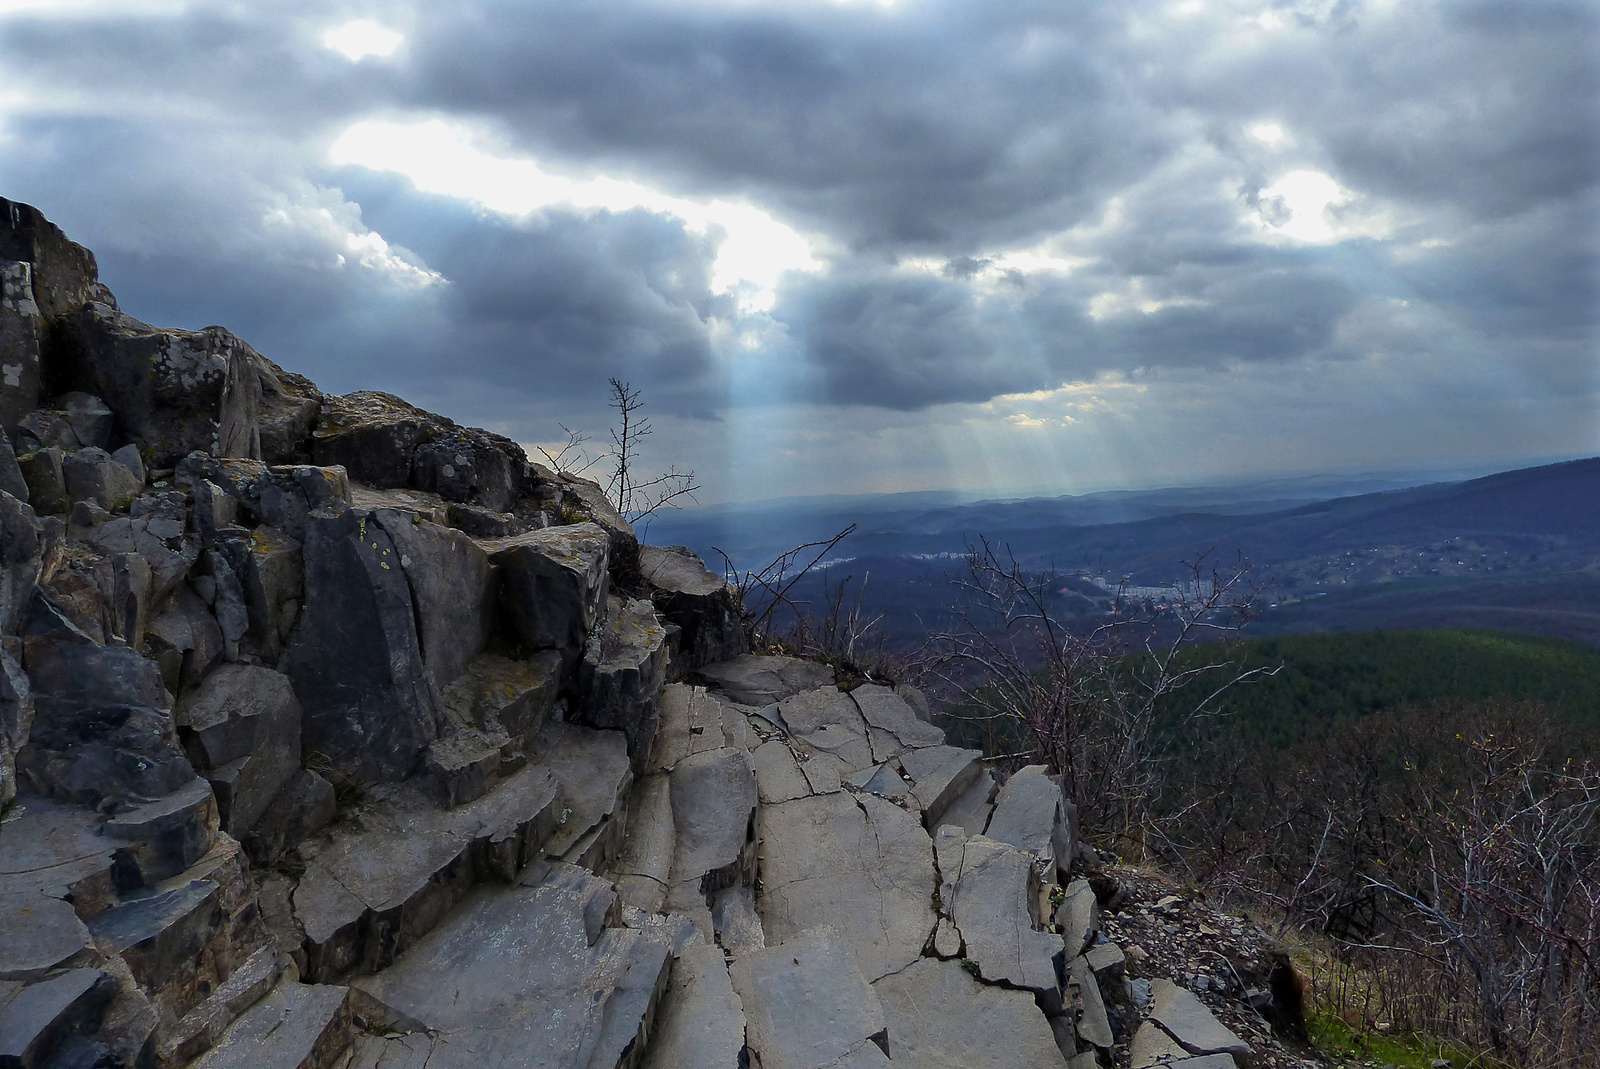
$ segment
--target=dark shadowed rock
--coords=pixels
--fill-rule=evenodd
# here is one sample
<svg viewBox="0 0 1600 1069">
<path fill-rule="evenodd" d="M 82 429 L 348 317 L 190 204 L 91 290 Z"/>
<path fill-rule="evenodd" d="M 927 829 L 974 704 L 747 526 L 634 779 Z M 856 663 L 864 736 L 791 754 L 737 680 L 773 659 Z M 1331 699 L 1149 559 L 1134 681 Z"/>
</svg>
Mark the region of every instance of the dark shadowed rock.
<svg viewBox="0 0 1600 1069">
<path fill-rule="evenodd" d="M 44 550 L 42 525 L 29 505 L 8 493 L 0 491 L 0 634 L 14 635 L 19 632 L 26 618 L 44 562 Z"/>
<path fill-rule="evenodd" d="M 112 441 L 115 419 L 111 409 L 99 397 L 80 391 L 70 391 L 55 399 L 54 403 L 62 412 L 65 419 L 82 447 L 109 450 Z"/>
<path fill-rule="evenodd" d="M 25 502 L 29 500 L 29 489 L 18 464 L 12 444 L 8 435 L 0 433 L 0 490 L 5 492 Z"/>
<path fill-rule="evenodd" d="M 220 661 L 225 651 L 225 640 L 221 629 L 212 613 L 189 583 L 177 588 L 165 609 L 150 624 L 146 638 L 149 651 L 173 690 L 179 692 L 195 685 Z"/>
<path fill-rule="evenodd" d="M 301 709 L 287 676 L 259 666 L 223 665 L 203 680 L 179 705 L 174 719 L 191 762 L 211 784 L 216 795 L 223 830 L 242 840 L 263 816 L 270 804 L 301 770 Z"/>
<path fill-rule="evenodd" d="M 70 506 L 63 470 L 63 450 L 53 446 L 21 454 L 17 458 L 19 470 L 28 488 L 27 499 L 39 515 L 53 515 L 65 513 Z"/>
<path fill-rule="evenodd" d="M 8 648 L 0 644 L 0 807 L 8 803 L 18 794 L 16 759 L 19 752 L 29 740 L 35 709 L 31 686 L 25 673 Z"/>
<path fill-rule="evenodd" d="M 332 822 L 337 814 L 336 792 L 328 780 L 309 770 L 301 769 L 293 776 L 242 840 L 254 863 L 268 867 L 284 852 Z"/>
<path fill-rule="evenodd" d="M 91 1033 L 98 1026 L 102 1012 L 115 993 L 116 985 L 112 977 L 96 969 L 79 967 L 39 981 L 0 981 L 0 1063 L 22 1067 L 45 1066 L 52 1053 L 71 1035 Z"/>
<path fill-rule="evenodd" d="M 33 264 L 12 260 L 0 253 L 0 422 L 7 432 L 14 431 L 23 417 L 36 408 L 40 398 L 41 352 L 47 328 L 34 295 Z"/>
<path fill-rule="evenodd" d="M 641 582 L 638 538 L 632 526 L 615 507 L 598 484 L 570 473 L 554 475 L 564 509 L 576 512 L 582 519 L 600 526 L 605 532 L 609 541 L 610 565 L 615 583 L 623 590 L 635 590 Z"/>
<path fill-rule="evenodd" d="M 311 447 L 314 464 L 343 466 L 355 481 L 382 488 L 406 486 L 411 478 L 412 456 L 418 445 L 439 433 L 448 422 L 391 394 L 375 391 L 360 391 L 340 396 L 324 396 L 320 419 L 312 435 Z"/>
<path fill-rule="evenodd" d="M 62 341 L 53 370 L 70 387 L 115 400 L 118 434 L 138 441 L 154 466 L 166 468 L 197 449 L 220 457 L 259 457 L 260 357 L 250 346 L 225 329 L 212 326 L 199 331 L 161 330 L 103 306 L 91 305 L 63 317 L 57 327 Z"/>
<path fill-rule="evenodd" d="M 33 206 L 0 198 L 0 260 L 23 261 L 32 265 L 32 291 L 41 316 L 53 318 L 93 301 L 112 303 L 109 291 L 99 284 L 96 259 L 90 250 L 69 240 L 60 229 Z"/>
<path fill-rule="evenodd" d="M 262 396 L 258 419 L 262 459 L 271 464 L 306 464 L 311 462 L 311 436 L 320 412 L 324 397 L 312 381 L 300 375 L 287 372 L 263 357 L 259 367 Z"/>
<path fill-rule="evenodd" d="M 195 1064 L 198 1069 L 332 1069 L 336 1058 L 345 1052 L 352 1040 L 347 988 L 286 982 L 278 985 L 225 1032 L 216 1046 Z"/>
<path fill-rule="evenodd" d="M 691 671 L 713 662 L 727 660 L 745 653 L 748 647 L 736 599 L 725 579 L 710 572 L 699 558 L 685 551 L 663 549 L 642 545 L 639 550 L 641 572 L 652 601 L 663 618 L 680 628 L 678 644 L 682 668 Z"/>
<path fill-rule="evenodd" d="M 438 717 L 416 633 L 414 605 L 395 545 L 388 535 L 365 515 L 350 509 L 338 512 L 320 510 L 308 516 L 305 548 L 306 600 L 296 637 L 282 660 L 305 712 L 303 745 L 326 756 L 342 773 L 367 784 L 402 779 L 415 770 L 425 746 L 437 736 Z"/>
<path fill-rule="evenodd" d="M 448 501 L 474 505 L 501 514 L 512 512 L 530 478 L 531 468 L 521 447 L 508 438 L 478 429 L 456 427 L 452 424 L 435 438 L 418 446 L 414 454 L 411 484 L 419 489 L 436 493 Z"/>
<path fill-rule="evenodd" d="M 485 653 L 474 658 L 457 678 L 443 689 L 443 708 L 446 716 L 453 724 L 486 731 L 497 725 L 516 749 L 527 751 L 555 710 L 559 694 L 562 660 L 559 652 L 550 649 L 525 660 Z"/>
<path fill-rule="evenodd" d="M 499 603 L 512 636 L 530 650 L 557 649 L 580 650 L 604 611 L 608 574 L 609 544 L 603 529 L 588 523 L 547 529 L 482 543 L 501 573 Z"/>
</svg>

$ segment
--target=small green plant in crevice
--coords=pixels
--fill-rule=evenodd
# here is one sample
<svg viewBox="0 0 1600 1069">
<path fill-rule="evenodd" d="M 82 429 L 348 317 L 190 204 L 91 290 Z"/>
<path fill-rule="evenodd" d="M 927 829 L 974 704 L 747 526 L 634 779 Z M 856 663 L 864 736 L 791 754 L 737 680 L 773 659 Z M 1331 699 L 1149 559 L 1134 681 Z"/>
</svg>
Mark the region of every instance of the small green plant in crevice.
<svg viewBox="0 0 1600 1069">
<path fill-rule="evenodd" d="M 25 807 L 15 797 L 0 805 L 0 824 L 8 823 L 19 819 L 25 811 Z"/>
</svg>

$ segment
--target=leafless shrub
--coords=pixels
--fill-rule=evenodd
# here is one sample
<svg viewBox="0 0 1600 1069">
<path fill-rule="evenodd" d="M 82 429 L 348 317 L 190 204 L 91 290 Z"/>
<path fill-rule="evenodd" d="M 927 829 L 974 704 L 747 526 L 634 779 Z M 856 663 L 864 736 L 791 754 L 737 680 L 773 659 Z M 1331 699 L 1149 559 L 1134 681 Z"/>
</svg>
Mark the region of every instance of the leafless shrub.
<svg viewBox="0 0 1600 1069">
<path fill-rule="evenodd" d="M 1019 746 L 997 758 L 1043 762 L 1062 773 L 1065 788 L 1089 826 L 1142 843 L 1154 829 L 1152 809 L 1171 740 L 1198 721 L 1218 715 L 1220 698 L 1229 688 L 1273 670 L 1233 664 L 1229 642 L 1250 614 L 1256 591 L 1248 585 L 1250 564 L 1242 559 L 1229 569 L 1206 555 L 1187 565 L 1189 578 L 1166 601 L 1137 603 L 1119 590 L 1111 619 L 1082 632 L 1064 625 L 1052 608 L 1052 595 L 1063 582 L 1058 572 L 1025 568 L 1009 551 L 982 540 L 969 548 L 966 573 L 957 583 L 961 598 L 954 610 L 956 626 L 932 635 L 919 665 L 948 691 L 964 691 L 974 711 L 962 715 L 968 720 L 1004 724 Z M 1199 641 L 1221 643 L 1222 659 L 1197 662 L 1188 650 Z M 1158 716 L 1172 721 L 1156 732 Z"/>
</svg>

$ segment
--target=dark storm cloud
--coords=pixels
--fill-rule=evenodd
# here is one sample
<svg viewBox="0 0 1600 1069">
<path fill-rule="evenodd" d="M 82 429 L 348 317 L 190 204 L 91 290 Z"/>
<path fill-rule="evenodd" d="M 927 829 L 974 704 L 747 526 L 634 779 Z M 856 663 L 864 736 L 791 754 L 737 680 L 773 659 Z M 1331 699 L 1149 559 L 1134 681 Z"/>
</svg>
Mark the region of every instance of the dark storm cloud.
<svg viewBox="0 0 1600 1069">
<path fill-rule="evenodd" d="M 1351 355 L 1351 317 L 1392 302 L 1414 302 L 1455 333 L 1391 333 L 1361 346 L 1427 360 L 1470 335 L 1481 349 L 1573 388 L 1594 388 L 1597 107 L 1594 8 L 1587 4 L 1208 3 L 1190 17 L 1166 3 L 1081 5 L 911 0 L 885 10 L 874 5 L 617 3 L 394 4 L 379 15 L 408 36 L 393 61 L 352 63 L 316 43 L 321 30 L 345 17 L 321 5 L 197 6 L 170 18 L 15 18 L 0 23 L 0 62 L 56 104 L 18 111 L 9 132 L 28 151 L 0 161 L 4 194 L 34 200 L 100 253 L 110 279 L 135 312 L 192 326 L 221 319 L 274 356 L 340 389 L 364 385 L 567 404 L 619 374 L 647 387 L 660 410 L 706 416 L 724 403 L 715 322 L 738 322 L 733 297 L 710 295 L 717 239 L 665 214 L 551 211 L 513 222 L 366 171 L 329 171 L 324 146 L 360 118 L 426 115 L 483 122 L 547 166 L 636 180 L 678 197 L 746 199 L 816 238 L 828 268 L 781 282 L 771 324 L 821 401 L 905 410 L 1046 388 L 1106 371 L 1272 364 Z M 1347 218 L 1378 220 L 1345 241 L 1306 245 L 1251 229 L 1263 188 L 1293 169 L 1325 172 L 1353 194 Z M 1068 273 L 1005 268 L 1004 252 L 1047 240 L 1082 266 Z M 343 242 L 370 227 L 390 242 L 387 261 L 362 266 Z M 1283 126 L 1276 148 L 1246 133 L 1263 121 Z M 417 286 L 406 265 L 449 281 Z"/>
</svg>

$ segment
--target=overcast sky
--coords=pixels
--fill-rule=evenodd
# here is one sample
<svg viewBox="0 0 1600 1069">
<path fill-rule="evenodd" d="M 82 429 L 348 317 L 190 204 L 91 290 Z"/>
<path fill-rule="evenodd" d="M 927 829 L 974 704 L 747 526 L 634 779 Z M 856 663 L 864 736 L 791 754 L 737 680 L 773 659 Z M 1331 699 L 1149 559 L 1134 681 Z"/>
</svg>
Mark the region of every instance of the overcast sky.
<svg viewBox="0 0 1600 1069">
<path fill-rule="evenodd" d="M 561 424 L 602 435 L 609 375 L 638 386 L 656 422 L 650 460 L 698 469 L 707 500 L 944 488 L 1061 493 L 1284 473 L 1499 465 L 1600 451 L 1600 353 L 1597 349 L 1600 8 L 1595 3 L 1206 0 L 1088 2 L 761 0 L 360 3 L 0 0 L 0 195 L 33 203 L 98 255 L 104 277 L 128 312 L 163 327 L 222 324 L 331 393 L 376 387 L 531 445 L 558 440 Z"/>
</svg>

